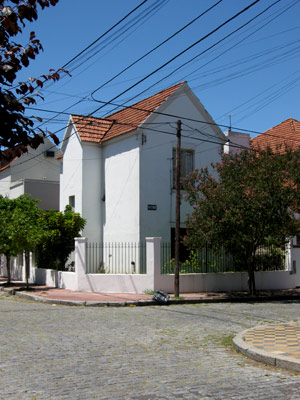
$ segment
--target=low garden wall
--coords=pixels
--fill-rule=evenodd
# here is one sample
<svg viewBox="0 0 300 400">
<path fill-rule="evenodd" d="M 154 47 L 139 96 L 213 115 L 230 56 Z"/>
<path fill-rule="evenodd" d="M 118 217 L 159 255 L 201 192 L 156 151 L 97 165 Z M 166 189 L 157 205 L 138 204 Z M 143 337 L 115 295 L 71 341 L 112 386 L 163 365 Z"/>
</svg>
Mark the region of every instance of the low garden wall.
<svg viewBox="0 0 300 400">
<path fill-rule="evenodd" d="M 145 274 L 86 274 L 86 238 L 77 238 L 75 241 L 75 272 L 67 272 L 34 268 L 33 261 L 30 271 L 30 282 L 38 284 L 81 291 L 115 293 L 141 293 L 149 291 L 162 290 L 172 293 L 174 290 L 174 274 L 161 274 L 160 255 L 161 238 L 146 238 L 146 250 L 147 270 Z M 184 274 L 180 274 L 180 293 L 203 292 L 243 291 L 248 289 L 248 276 L 246 272 L 222 273 Z M 274 289 L 285 289 L 294 288 L 300 285 L 300 272 L 298 273 L 296 266 L 299 258 L 299 271 L 300 269 L 300 248 L 298 252 L 290 256 L 293 267 L 292 270 L 255 272 L 257 290 Z M 17 262 L 13 262 L 12 275 L 14 280 L 16 275 L 23 280 L 25 276 L 24 271 L 24 266 L 17 265 Z M 5 275 L 5 266 L 2 261 L 1 273 Z"/>
</svg>

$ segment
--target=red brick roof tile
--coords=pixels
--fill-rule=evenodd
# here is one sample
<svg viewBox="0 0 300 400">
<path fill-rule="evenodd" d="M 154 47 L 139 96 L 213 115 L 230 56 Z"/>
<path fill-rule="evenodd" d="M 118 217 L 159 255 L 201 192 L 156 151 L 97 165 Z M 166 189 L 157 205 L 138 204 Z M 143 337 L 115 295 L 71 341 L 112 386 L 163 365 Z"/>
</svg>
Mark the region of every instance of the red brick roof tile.
<svg viewBox="0 0 300 400">
<path fill-rule="evenodd" d="M 253 147 L 256 148 L 265 149 L 269 147 L 274 151 L 281 152 L 285 151 L 286 146 L 294 150 L 298 149 L 300 146 L 300 122 L 292 118 L 289 118 L 283 122 L 278 125 L 255 137 L 251 142 Z"/>
<path fill-rule="evenodd" d="M 135 129 L 149 117 L 151 113 L 155 111 L 163 102 L 179 88 L 185 84 L 185 82 L 181 82 L 152 96 L 136 103 L 129 107 L 122 109 L 104 118 L 89 117 L 74 115 L 71 116 L 82 141 L 99 143 L 129 132 Z"/>
<path fill-rule="evenodd" d="M 18 157 L 14 157 L 14 158 L 8 161 L 9 160 L 2 159 L 0 162 L 0 172 L 8 168 Z"/>
</svg>

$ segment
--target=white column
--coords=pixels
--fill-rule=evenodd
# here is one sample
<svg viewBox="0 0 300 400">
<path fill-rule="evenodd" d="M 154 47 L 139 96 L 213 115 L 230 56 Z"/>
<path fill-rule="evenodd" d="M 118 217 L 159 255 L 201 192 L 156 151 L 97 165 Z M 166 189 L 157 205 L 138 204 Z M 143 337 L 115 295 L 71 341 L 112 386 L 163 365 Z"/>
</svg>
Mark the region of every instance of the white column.
<svg viewBox="0 0 300 400">
<path fill-rule="evenodd" d="M 161 259 L 161 237 L 145 237 L 146 243 L 146 252 L 147 270 L 147 274 L 151 280 L 152 287 L 148 289 L 156 290 L 159 285 L 158 284 L 160 279 Z"/>
<path fill-rule="evenodd" d="M 86 248 L 87 238 L 81 237 L 79 238 L 75 238 L 75 269 L 77 284 L 77 290 L 80 290 L 81 285 L 81 281 L 86 281 Z"/>
</svg>

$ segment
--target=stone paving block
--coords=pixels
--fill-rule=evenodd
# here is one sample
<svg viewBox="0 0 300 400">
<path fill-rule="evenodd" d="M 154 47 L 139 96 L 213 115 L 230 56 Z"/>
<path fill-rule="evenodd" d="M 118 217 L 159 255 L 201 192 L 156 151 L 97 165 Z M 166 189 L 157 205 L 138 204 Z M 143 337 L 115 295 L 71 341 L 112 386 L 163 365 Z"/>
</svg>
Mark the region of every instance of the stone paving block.
<svg viewBox="0 0 300 400">
<path fill-rule="evenodd" d="M 237 333 L 258 325 L 288 323 L 296 319 L 300 320 L 300 304 L 278 303 L 179 305 L 156 307 L 73 307 L 34 302 L 0 293 L 0 378 L 1 382 L 0 397 L 6 400 L 42 400 L 83 399 L 120 400 L 197 399 L 222 400 L 226 399 L 247 400 L 299 400 L 300 381 L 299 375 L 252 361 L 233 350 L 230 345 L 230 339 Z"/>
</svg>

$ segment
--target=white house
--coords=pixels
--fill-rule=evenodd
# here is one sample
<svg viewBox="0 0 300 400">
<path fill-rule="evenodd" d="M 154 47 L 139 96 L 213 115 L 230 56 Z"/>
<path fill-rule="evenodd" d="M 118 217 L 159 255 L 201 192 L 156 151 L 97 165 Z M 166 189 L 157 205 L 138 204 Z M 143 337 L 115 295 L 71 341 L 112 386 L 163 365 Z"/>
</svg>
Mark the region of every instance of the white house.
<svg viewBox="0 0 300 400">
<path fill-rule="evenodd" d="M 88 221 L 83 234 L 89 241 L 102 242 L 142 242 L 146 236 L 162 237 L 163 241 L 171 241 L 174 233 L 175 223 L 175 193 L 173 181 L 174 171 L 174 154 L 176 143 L 176 126 L 179 119 L 182 123 L 182 137 L 181 142 L 182 166 L 181 175 L 184 176 L 194 169 L 204 167 L 220 159 L 220 153 L 227 139 L 185 81 L 181 82 L 133 105 L 104 118 L 100 118 L 71 115 L 62 144 L 63 160 L 60 182 L 60 210 L 64 209 L 68 203 Z M 181 213 L 181 225 L 184 230 L 184 220 L 190 208 L 182 196 Z"/>
<path fill-rule="evenodd" d="M 243 150 L 251 148 L 250 147 L 250 134 L 245 132 L 238 132 L 230 130 L 229 130 L 225 132 L 224 133 L 227 138 L 228 142 L 224 145 L 224 153 L 238 154 L 239 153 Z"/>
<path fill-rule="evenodd" d="M 23 194 L 30 194 L 33 198 L 41 200 L 39 207 L 45 210 L 52 209 L 59 210 L 59 189 L 60 167 L 60 162 L 57 158 L 61 155 L 61 151 L 57 149 L 50 140 L 44 137 L 44 143 L 40 145 L 37 149 L 28 148 L 28 152 L 23 154 L 19 157 L 15 157 L 9 162 L 2 161 L 0 164 L 0 195 L 10 198 L 15 198 Z"/>
</svg>

